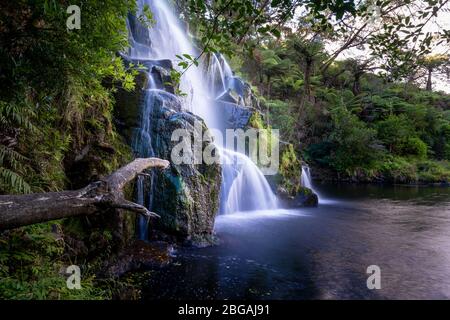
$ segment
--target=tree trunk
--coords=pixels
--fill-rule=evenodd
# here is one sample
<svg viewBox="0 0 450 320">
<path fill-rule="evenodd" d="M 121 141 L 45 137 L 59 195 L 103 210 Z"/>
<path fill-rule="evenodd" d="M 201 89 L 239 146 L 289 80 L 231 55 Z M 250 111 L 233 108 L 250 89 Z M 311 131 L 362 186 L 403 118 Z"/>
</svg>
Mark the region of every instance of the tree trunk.
<svg viewBox="0 0 450 320">
<path fill-rule="evenodd" d="M 22 226 L 75 216 L 88 215 L 105 212 L 108 209 L 122 209 L 138 213 L 148 217 L 159 216 L 149 211 L 144 206 L 125 200 L 123 190 L 126 184 L 131 181 L 139 174 L 146 169 L 153 167 L 162 168 L 167 168 L 169 164 L 168 161 L 155 158 L 141 158 L 135 160 L 123 167 L 104 179 L 90 184 L 80 190 L 29 194 L 23 195 L 0 195 L 0 230 L 10 229 Z"/>
<path fill-rule="evenodd" d="M 352 86 L 352 91 L 355 96 L 359 95 L 361 93 L 361 89 L 360 82 L 361 76 L 362 74 L 358 72 L 359 73 L 355 73 L 354 77 L 353 88 Z"/>
<path fill-rule="evenodd" d="M 428 77 L 426 86 L 426 90 L 428 91 L 432 91 L 432 74 L 433 70 L 434 69 L 430 68 L 428 70 Z"/>
<path fill-rule="evenodd" d="M 306 59 L 306 63 L 304 71 L 304 99 L 306 99 L 306 101 L 310 101 L 311 97 L 311 80 L 312 66 L 312 62 L 310 59 Z"/>
</svg>

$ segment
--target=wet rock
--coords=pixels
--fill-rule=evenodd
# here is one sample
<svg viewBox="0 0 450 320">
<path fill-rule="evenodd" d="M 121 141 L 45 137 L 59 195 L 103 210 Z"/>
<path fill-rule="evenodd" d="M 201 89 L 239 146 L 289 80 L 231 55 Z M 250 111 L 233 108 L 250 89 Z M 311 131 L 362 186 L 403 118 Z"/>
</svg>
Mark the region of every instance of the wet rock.
<svg viewBox="0 0 450 320">
<path fill-rule="evenodd" d="M 281 186 L 277 186 L 277 195 L 283 204 L 283 206 L 288 208 L 309 207 L 316 207 L 318 204 L 318 196 L 311 189 L 304 187 L 299 187 L 297 192 L 295 195 L 291 195 L 286 189 Z"/>
<path fill-rule="evenodd" d="M 216 107 L 217 111 L 221 116 L 223 118 L 227 119 L 226 126 L 227 127 L 223 129 L 236 129 L 240 128 L 244 129 L 248 127 L 250 120 L 255 112 L 257 112 L 254 108 L 244 107 L 235 103 L 232 103 L 224 101 L 216 101 Z"/>
<path fill-rule="evenodd" d="M 233 104 L 238 105 L 240 100 L 240 96 L 230 89 L 229 89 L 218 97 L 216 99 L 217 101 L 229 103 Z"/>
<path fill-rule="evenodd" d="M 293 201 L 293 205 L 296 207 L 314 207 L 318 205 L 318 196 L 310 189 L 305 187 L 301 187 L 300 189 L 294 197 Z"/>
<path fill-rule="evenodd" d="M 167 170 L 156 172 L 156 179 L 155 184 L 153 210 L 162 216 L 157 222 L 158 226 L 168 233 L 176 235 L 181 240 L 196 245 L 204 245 L 213 242 L 213 229 L 215 216 L 218 211 L 221 180 L 221 168 L 219 164 L 176 164 L 172 162 Z M 178 112 L 172 109 L 162 107 L 154 110 L 153 118 L 155 125 L 153 129 L 153 147 L 157 157 L 170 160 L 173 147 L 179 142 L 171 140 L 172 132 L 177 129 L 184 129 L 193 134 L 199 128 L 195 128 L 195 122 L 200 120 L 202 132 L 206 132 L 207 128 L 202 119 L 190 113 L 184 112 Z M 212 143 L 212 137 L 203 140 L 202 150 Z"/>
<path fill-rule="evenodd" d="M 128 14 L 128 19 L 129 29 L 133 40 L 136 42 L 149 47 L 151 46 L 151 42 L 149 34 L 149 29 L 141 23 L 135 15 L 131 13 Z"/>
<path fill-rule="evenodd" d="M 232 92 L 240 98 L 238 103 L 244 106 L 259 109 L 259 101 L 254 94 L 251 88 L 251 86 L 240 78 L 236 76 L 229 80 L 230 87 Z"/>
<path fill-rule="evenodd" d="M 172 83 L 171 72 L 172 67 L 171 62 L 169 67 L 166 66 L 164 67 L 160 65 L 156 64 L 152 66 L 151 67 L 150 71 L 151 69 L 152 78 L 155 80 L 157 88 L 164 89 L 164 90 L 173 94 L 175 93 L 175 89 Z M 171 60 L 167 60 L 165 61 L 169 61 Z"/>
<path fill-rule="evenodd" d="M 157 213 L 162 217 L 152 224 L 168 234 L 173 235 L 180 241 L 196 245 L 205 245 L 213 242 L 213 229 L 215 216 L 218 211 L 221 180 L 221 168 L 219 164 L 175 164 L 171 159 L 171 151 L 179 141 L 172 141 L 172 133 L 178 129 L 182 129 L 191 134 L 199 128 L 195 124 L 196 120 L 200 125 L 201 131 L 206 132 L 207 128 L 202 119 L 191 113 L 183 111 L 179 98 L 167 92 L 162 91 L 152 94 L 150 101 L 148 94 L 137 89 L 135 92 L 123 92 L 117 101 L 115 114 L 120 132 L 125 135 L 131 145 L 133 134 L 139 128 L 142 106 L 144 101 L 151 102 L 151 111 L 149 115 L 151 124 L 150 136 L 145 143 L 150 143 L 154 152 L 154 156 L 171 161 L 170 167 L 163 171 L 154 171 L 154 179 L 151 187 L 147 181 L 147 190 L 152 190 L 152 197 L 151 210 Z M 202 143 L 202 150 L 212 143 L 212 137 L 206 136 Z"/>
</svg>

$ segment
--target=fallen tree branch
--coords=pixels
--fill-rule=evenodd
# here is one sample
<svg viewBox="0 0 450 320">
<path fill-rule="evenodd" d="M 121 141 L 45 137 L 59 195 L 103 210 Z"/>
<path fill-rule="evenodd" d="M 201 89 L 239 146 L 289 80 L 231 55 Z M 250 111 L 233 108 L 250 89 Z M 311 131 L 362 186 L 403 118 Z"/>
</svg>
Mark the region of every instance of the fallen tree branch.
<svg viewBox="0 0 450 320">
<path fill-rule="evenodd" d="M 109 209 L 122 209 L 138 213 L 148 217 L 159 217 L 158 215 L 148 210 L 144 206 L 125 200 L 123 190 L 126 184 L 134 179 L 139 174 L 146 169 L 151 168 L 166 168 L 170 165 L 168 161 L 156 158 L 139 158 L 124 166 L 102 180 L 92 183 L 85 187 L 79 190 L 28 194 L 24 195 L 0 195 L 0 230 L 10 229 L 22 226 L 75 216 L 88 215 L 105 212 Z"/>
</svg>

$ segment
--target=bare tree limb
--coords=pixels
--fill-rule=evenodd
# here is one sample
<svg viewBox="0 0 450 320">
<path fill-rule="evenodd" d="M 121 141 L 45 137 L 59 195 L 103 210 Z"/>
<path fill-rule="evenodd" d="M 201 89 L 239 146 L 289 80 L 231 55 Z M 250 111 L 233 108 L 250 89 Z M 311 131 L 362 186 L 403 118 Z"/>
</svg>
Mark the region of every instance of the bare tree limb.
<svg viewBox="0 0 450 320">
<path fill-rule="evenodd" d="M 125 199 L 123 191 L 125 185 L 131 181 L 139 174 L 146 169 L 151 168 L 166 168 L 170 165 L 168 161 L 156 158 L 139 158 L 119 169 L 104 179 L 90 184 L 80 190 L 29 194 L 23 195 L 0 195 L 0 230 L 10 229 L 22 226 L 75 216 L 88 215 L 105 212 L 108 209 L 122 209 L 138 213 L 148 217 L 160 217 L 156 214 L 151 212 L 141 205 L 136 204 Z"/>
</svg>

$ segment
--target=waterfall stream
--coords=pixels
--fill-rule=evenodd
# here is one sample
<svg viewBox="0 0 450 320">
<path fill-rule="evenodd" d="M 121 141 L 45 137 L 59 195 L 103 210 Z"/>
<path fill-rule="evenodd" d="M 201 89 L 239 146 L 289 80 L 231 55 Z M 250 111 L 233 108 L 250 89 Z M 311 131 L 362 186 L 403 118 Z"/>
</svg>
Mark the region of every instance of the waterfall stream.
<svg viewBox="0 0 450 320">
<path fill-rule="evenodd" d="M 302 186 L 310 189 L 313 190 L 312 185 L 311 178 L 310 169 L 308 166 L 304 165 L 302 165 L 301 178 L 301 184 Z"/>
<path fill-rule="evenodd" d="M 138 156 L 154 156 L 151 142 L 151 130 L 152 124 L 151 111 L 156 103 L 163 104 L 172 99 L 181 99 L 183 109 L 189 111 L 203 118 L 208 128 L 223 130 L 227 125 L 226 121 L 215 108 L 215 99 L 232 88 L 236 80 L 230 67 L 223 56 L 212 54 L 208 63 L 201 61 L 198 67 L 192 66 L 181 76 L 180 90 L 185 93 L 186 97 L 177 97 L 170 93 L 163 91 L 164 86 L 158 83 L 151 72 L 147 72 L 148 82 L 145 99 L 141 110 L 141 125 L 135 134 L 133 149 Z M 140 30 L 131 31 L 133 21 L 129 19 L 128 23 L 130 48 L 128 54 L 128 58 L 144 61 L 146 66 L 151 70 L 152 64 L 162 59 L 168 59 L 173 61 L 176 69 L 176 55 L 188 54 L 195 57 L 199 54 L 170 4 L 163 0 L 138 0 L 138 10 L 142 11 L 145 5 L 149 6 L 155 20 L 155 24 L 149 27 L 133 25 Z M 263 209 L 275 209 L 277 205 L 277 200 L 263 174 L 258 168 L 247 156 L 224 148 L 218 140 L 216 144 L 222 158 L 228 161 L 222 167 L 222 178 L 220 209 L 220 214 Z M 151 190 L 144 192 L 146 185 L 142 179 L 138 179 L 138 201 L 151 209 Z M 146 235 L 142 227 L 140 236 L 145 239 Z M 150 189 L 152 184 L 150 180 Z"/>
</svg>

